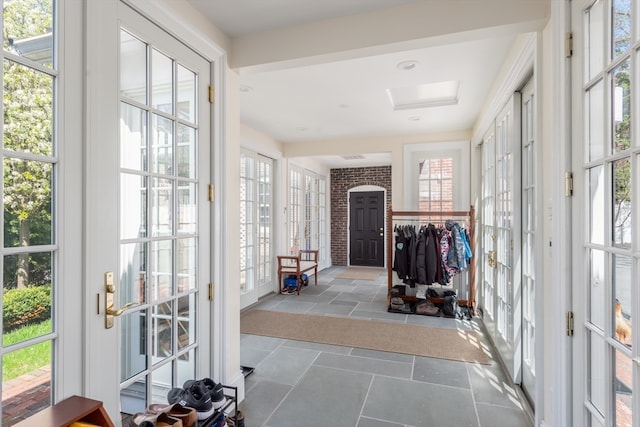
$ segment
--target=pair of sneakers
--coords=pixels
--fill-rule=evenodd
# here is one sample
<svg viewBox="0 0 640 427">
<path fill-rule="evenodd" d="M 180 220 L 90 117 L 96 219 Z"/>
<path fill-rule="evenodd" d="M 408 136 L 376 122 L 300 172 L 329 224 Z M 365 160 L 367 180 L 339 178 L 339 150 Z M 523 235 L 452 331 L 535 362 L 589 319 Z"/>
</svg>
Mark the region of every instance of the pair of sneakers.
<svg viewBox="0 0 640 427">
<path fill-rule="evenodd" d="M 197 420 L 203 420 L 208 418 L 213 414 L 215 410 L 221 408 L 226 402 L 222 384 L 216 383 L 209 378 L 204 378 L 200 380 L 188 380 L 184 383 L 183 388 L 174 388 L 169 391 L 167 398 L 170 404 L 180 403 L 182 405 L 194 408 L 196 410 Z"/>
</svg>

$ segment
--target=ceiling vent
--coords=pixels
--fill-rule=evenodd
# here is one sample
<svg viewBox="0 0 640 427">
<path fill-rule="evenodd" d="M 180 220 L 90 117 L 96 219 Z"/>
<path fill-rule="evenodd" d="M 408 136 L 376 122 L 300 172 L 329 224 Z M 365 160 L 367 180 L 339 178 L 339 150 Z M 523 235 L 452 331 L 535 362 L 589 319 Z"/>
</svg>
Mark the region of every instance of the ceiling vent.
<svg viewBox="0 0 640 427">
<path fill-rule="evenodd" d="M 364 156 L 359 154 L 354 154 L 356 155 L 350 155 L 340 156 L 345 160 L 361 160 L 365 158 Z"/>
<path fill-rule="evenodd" d="M 440 82 L 407 87 L 386 89 L 394 111 L 401 110 L 443 106 L 458 104 L 458 93 L 460 81 L 444 81 Z"/>
</svg>

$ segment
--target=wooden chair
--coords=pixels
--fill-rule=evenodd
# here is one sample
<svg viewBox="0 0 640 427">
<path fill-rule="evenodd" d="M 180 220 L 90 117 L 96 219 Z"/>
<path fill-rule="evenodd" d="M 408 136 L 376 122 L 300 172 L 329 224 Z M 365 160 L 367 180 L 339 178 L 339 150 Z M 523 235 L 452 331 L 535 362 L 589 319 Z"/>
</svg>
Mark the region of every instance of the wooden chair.
<svg viewBox="0 0 640 427">
<path fill-rule="evenodd" d="M 303 283 L 301 279 L 302 274 L 311 270 L 314 270 L 314 284 L 317 285 L 318 265 L 318 250 L 299 250 L 298 255 L 285 255 L 277 256 L 278 264 L 278 273 L 279 293 L 282 293 L 283 289 L 283 276 L 294 275 L 297 279 L 296 292 L 298 296 Z"/>
</svg>

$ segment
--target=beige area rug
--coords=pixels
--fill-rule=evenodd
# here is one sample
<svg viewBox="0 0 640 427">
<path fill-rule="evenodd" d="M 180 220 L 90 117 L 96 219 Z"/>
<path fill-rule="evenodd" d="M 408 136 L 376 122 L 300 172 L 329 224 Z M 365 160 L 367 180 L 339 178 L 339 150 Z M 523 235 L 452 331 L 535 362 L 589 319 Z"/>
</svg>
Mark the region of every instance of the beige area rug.
<svg viewBox="0 0 640 427">
<path fill-rule="evenodd" d="M 260 335 L 288 339 L 407 354 L 485 364 L 490 364 L 489 356 L 483 351 L 479 334 L 474 331 L 462 331 L 454 329 L 438 328 L 416 325 L 337 317 L 301 314 L 254 309 L 241 316 L 241 332 L 247 334 Z"/>
<path fill-rule="evenodd" d="M 377 279 L 382 272 L 386 270 L 382 269 L 376 268 L 368 268 L 348 267 L 343 271 L 336 276 L 336 278 L 345 279 L 369 280 L 373 280 Z"/>
</svg>

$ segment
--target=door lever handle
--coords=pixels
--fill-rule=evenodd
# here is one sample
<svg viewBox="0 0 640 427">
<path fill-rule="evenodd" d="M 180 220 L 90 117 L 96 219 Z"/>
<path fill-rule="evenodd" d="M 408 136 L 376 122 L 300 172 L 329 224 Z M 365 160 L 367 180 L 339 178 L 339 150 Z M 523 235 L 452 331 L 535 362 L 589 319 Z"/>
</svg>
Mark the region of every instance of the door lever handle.
<svg viewBox="0 0 640 427">
<path fill-rule="evenodd" d="M 117 317 L 121 315 L 130 307 L 134 305 L 136 305 L 136 303 L 132 302 L 126 304 L 120 308 L 116 310 L 115 310 L 112 305 L 111 307 L 106 307 L 106 315 Z"/>
<path fill-rule="evenodd" d="M 121 315 L 130 307 L 137 304 L 136 302 L 131 302 L 126 304 L 118 309 L 114 309 L 115 291 L 115 285 L 113 281 L 113 272 L 106 272 L 104 276 L 105 278 L 105 290 L 106 294 L 105 303 L 105 328 L 108 329 L 112 328 L 114 324 L 114 318 Z"/>
</svg>

